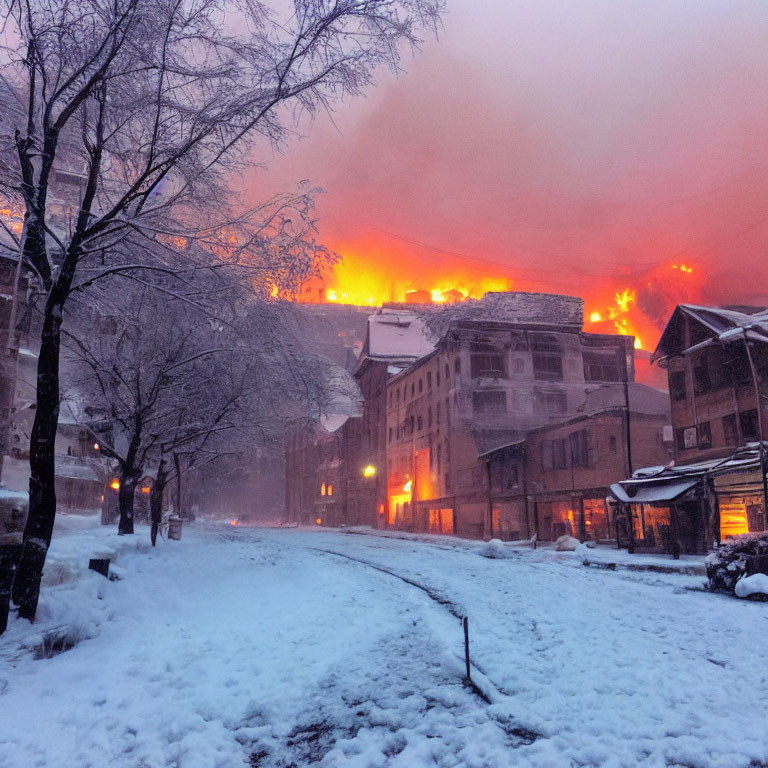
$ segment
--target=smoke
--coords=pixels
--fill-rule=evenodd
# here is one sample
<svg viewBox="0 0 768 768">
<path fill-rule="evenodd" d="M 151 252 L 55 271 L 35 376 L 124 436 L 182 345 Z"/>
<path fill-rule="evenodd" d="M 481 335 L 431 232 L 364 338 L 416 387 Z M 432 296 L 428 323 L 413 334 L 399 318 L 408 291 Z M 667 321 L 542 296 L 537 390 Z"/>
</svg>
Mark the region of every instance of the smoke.
<svg viewBox="0 0 768 768">
<path fill-rule="evenodd" d="M 768 23 L 764 1 L 666 0 L 530 0 L 526 2 L 453 0 L 439 42 L 429 42 L 397 81 L 382 72 L 379 86 L 364 99 L 346 104 L 332 117 L 319 116 L 305 138 L 272 163 L 270 173 L 251 179 L 253 195 L 307 177 L 327 189 L 318 209 L 321 239 L 348 258 L 350 269 L 385 268 L 389 276 L 425 288 L 451 274 L 512 278 L 514 288 L 584 295 L 588 304 L 607 303 L 622 284 L 637 291 L 636 306 L 659 328 L 675 303 L 684 300 L 712 303 L 759 303 L 768 301 L 765 256 L 768 244 Z M 670 268 L 681 263 L 694 267 L 691 275 Z"/>
</svg>

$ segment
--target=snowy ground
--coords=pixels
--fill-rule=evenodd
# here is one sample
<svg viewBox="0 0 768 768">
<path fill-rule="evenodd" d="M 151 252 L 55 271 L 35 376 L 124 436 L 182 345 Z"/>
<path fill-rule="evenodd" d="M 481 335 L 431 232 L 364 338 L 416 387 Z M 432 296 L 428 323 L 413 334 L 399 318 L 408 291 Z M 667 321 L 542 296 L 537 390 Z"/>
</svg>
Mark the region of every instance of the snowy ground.
<svg viewBox="0 0 768 768">
<path fill-rule="evenodd" d="M 165 542 L 151 551 L 144 528 L 134 537 L 120 537 L 75 517 L 63 519 L 51 550 L 37 624 L 15 620 L 0 641 L 0 767 L 197 768 L 336 766 L 355 767 L 490 766 L 681 766 L 735 768 L 768 764 L 768 664 L 768 606 L 704 593 L 692 560 L 676 573 L 630 571 L 625 568 L 583 567 L 583 554 L 505 547 L 506 558 L 485 558 L 486 545 L 436 537 L 386 537 L 314 530 L 276 530 L 195 525 L 186 529 L 182 542 Z M 473 675 L 484 697 L 463 686 L 462 631 L 457 614 L 470 617 Z M 111 554 L 120 580 L 111 582 L 86 569 L 88 557 Z M 593 561 L 616 560 L 613 553 L 597 552 Z M 59 654 L 62 637 L 78 642 Z"/>
</svg>

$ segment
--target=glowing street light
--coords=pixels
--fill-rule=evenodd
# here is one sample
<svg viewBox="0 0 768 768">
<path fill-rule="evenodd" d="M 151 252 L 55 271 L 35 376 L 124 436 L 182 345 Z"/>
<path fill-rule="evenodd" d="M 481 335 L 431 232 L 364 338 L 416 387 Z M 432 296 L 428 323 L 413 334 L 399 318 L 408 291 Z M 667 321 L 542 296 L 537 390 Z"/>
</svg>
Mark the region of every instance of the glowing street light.
<svg viewBox="0 0 768 768">
<path fill-rule="evenodd" d="M 363 477 L 374 477 L 376 474 L 376 467 L 369 464 L 363 470 Z"/>
</svg>

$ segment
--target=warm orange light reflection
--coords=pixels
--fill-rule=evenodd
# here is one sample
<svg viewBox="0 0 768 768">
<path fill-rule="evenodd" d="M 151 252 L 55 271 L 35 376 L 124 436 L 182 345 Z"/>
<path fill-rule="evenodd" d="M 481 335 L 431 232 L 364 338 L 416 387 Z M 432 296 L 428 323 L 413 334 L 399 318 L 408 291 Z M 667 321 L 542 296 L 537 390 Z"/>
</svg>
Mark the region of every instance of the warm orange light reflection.
<svg viewBox="0 0 768 768">
<path fill-rule="evenodd" d="M 233 526 L 238 526 L 238 519 L 233 519 L 230 521 L 230 525 Z"/>
<path fill-rule="evenodd" d="M 120 481 L 116 478 L 110 482 L 110 486 L 109 487 L 114 490 L 119 490 L 120 488 Z"/>
<path fill-rule="evenodd" d="M 315 519 L 316 526 L 317 524 L 318 526 L 322 524 L 322 518 L 319 517 Z"/>
</svg>

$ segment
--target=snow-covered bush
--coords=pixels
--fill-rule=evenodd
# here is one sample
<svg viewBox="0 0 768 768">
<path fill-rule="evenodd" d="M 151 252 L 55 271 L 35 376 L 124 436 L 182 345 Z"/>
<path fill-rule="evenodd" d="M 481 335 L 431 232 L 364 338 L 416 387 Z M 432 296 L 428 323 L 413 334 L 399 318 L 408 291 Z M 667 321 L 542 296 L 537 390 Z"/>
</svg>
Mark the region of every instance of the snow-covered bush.
<svg viewBox="0 0 768 768">
<path fill-rule="evenodd" d="M 502 540 L 495 538 L 488 540 L 479 550 L 477 553 L 484 557 L 492 559 L 501 559 L 509 557 L 510 555 L 507 551 Z"/>
<path fill-rule="evenodd" d="M 555 542 L 555 547 L 556 551 L 575 551 L 580 546 L 581 542 L 576 538 L 569 535 L 562 535 Z"/>
<path fill-rule="evenodd" d="M 753 556 L 768 555 L 768 534 L 764 533 L 740 535 L 726 541 L 714 552 L 705 559 L 709 590 L 726 592 L 734 594 L 737 582 L 746 574 L 748 560 Z"/>
</svg>

